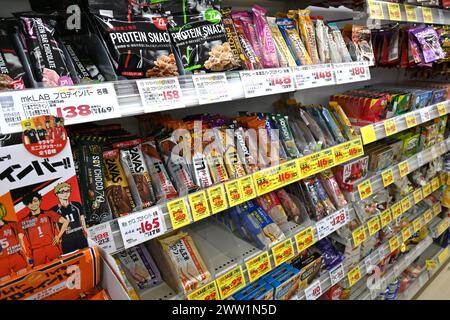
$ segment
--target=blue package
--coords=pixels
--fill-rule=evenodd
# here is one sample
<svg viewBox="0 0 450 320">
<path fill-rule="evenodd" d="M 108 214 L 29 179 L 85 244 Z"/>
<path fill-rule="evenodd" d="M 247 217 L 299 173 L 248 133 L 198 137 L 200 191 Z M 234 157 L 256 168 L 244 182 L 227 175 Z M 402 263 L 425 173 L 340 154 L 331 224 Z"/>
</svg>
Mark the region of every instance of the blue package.
<svg viewBox="0 0 450 320">
<path fill-rule="evenodd" d="M 246 300 L 243 298 L 251 293 L 256 290 L 260 287 L 265 284 L 265 282 L 257 281 L 256 281 L 249 284 L 245 287 L 236 293 L 232 295 L 235 300 Z"/>
<path fill-rule="evenodd" d="M 255 290 L 250 293 L 249 295 L 245 296 L 243 300 L 253 300 L 257 301 L 268 300 L 273 300 L 274 298 L 274 287 L 269 284 L 264 282 L 262 285 Z"/>
<path fill-rule="evenodd" d="M 298 291 L 300 283 L 300 275 L 298 270 L 294 268 L 290 268 L 286 273 L 276 279 L 273 279 L 269 284 L 274 287 L 274 300 L 288 300 L 294 296 Z"/>
<path fill-rule="evenodd" d="M 339 252 L 336 249 L 328 238 L 324 238 L 324 239 L 319 240 L 317 244 L 321 253 L 322 257 L 322 262 L 325 266 L 327 270 L 330 270 L 341 263 L 344 259 L 344 256 Z"/>
</svg>

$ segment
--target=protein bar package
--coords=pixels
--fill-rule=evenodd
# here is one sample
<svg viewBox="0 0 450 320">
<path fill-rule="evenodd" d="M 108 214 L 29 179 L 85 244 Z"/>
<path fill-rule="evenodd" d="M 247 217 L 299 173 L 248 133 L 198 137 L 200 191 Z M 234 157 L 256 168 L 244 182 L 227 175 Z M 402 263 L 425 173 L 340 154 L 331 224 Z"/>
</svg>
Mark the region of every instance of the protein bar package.
<svg viewBox="0 0 450 320">
<path fill-rule="evenodd" d="M 267 10 L 255 4 L 252 8 L 258 39 L 261 45 L 262 51 L 262 60 L 264 68 L 276 68 L 280 66 L 276 49 L 275 43 L 272 37 L 271 31 L 266 19 Z"/>
<path fill-rule="evenodd" d="M 9 31 L 8 24 L 0 21 L 0 90 L 9 90 L 24 89 L 26 86 L 24 81 L 25 73 L 22 63 L 14 47 L 11 39 L 9 35 Z"/>
</svg>

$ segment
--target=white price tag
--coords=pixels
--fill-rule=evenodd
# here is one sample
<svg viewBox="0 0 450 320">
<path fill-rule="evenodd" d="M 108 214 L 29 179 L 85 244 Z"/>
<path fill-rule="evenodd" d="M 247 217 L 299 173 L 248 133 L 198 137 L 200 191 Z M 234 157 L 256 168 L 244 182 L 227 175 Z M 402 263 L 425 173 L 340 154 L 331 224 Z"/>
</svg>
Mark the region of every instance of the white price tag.
<svg viewBox="0 0 450 320">
<path fill-rule="evenodd" d="M 294 76 L 297 89 L 304 89 L 324 86 L 331 85 L 335 84 L 334 72 L 333 68 L 331 64 L 324 64 L 322 65 L 311 65 L 295 67 L 294 70 Z"/>
<path fill-rule="evenodd" d="M 101 224 L 93 226 L 87 229 L 88 237 L 92 240 L 97 243 L 97 245 L 108 253 L 112 253 L 116 251 L 116 246 L 114 241 L 112 232 L 110 222 L 106 222 Z"/>
<path fill-rule="evenodd" d="M 192 77 L 199 101 L 200 105 L 220 102 L 232 100 L 230 92 L 229 84 L 225 73 L 213 73 L 209 74 L 193 75 Z"/>
<path fill-rule="evenodd" d="M 431 120 L 431 115 L 429 109 L 430 108 L 423 108 L 425 109 L 421 109 L 420 112 L 421 118 L 423 123 L 427 122 Z"/>
<path fill-rule="evenodd" d="M 371 79 L 370 70 L 367 62 L 351 62 L 350 63 L 346 63 L 332 64 L 335 72 L 336 82 L 338 84 L 350 83 L 360 81 L 365 81 Z"/>
<path fill-rule="evenodd" d="M 420 167 L 424 165 L 423 158 L 422 154 L 420 153 L 417 154 L 418 166 Z"/>
<path fill-rule="evenodd" d="M 74 124 L 108 119 L 121 117 L 115 89 L 112 83 L 97 84 L 28 90 L 19 90 L 1 93 L 0 96 L 0 126 L 2 134 L 17 132 L 21 131 L 20 121 L 36 116 L 47 115 L 51 115 L 64 118 L 66 124 Z"/>
<path fill-rule="evenodd" d="M 165 221 L 159 206 L 155 206 L 127 216 L 119 218 L 118 222 L 125 248 L 129 248 L 164 234 L 166 231 Z"/>
<path fill-rule="evenodd" d="M 315 300 L 319 298 L 322 294 L 322 290 L 320 280 L 317 280 L 310 285 L 310 286 L 305 289 L 305 295 L 307 300 Z"/>
<path fill-rule="evenodd" d="M 348 212 L 347 208 L 344 208 L 326 217 L 318 222 L 317 222 L 316 226 L 319 240 L 327 236 L 340 228 L 347 223 L 348 219 Z"/>
<path fill-rule="evenodd" d="M 136 81 L 144 108 L 144 112 L 148 113 L 181 108 L 185 107 L 181 88 L 177 77 L 169 77 L 171 78 L 166 78 L 144 79 Z"/>
<path fill-rule="evenodd" d="M 241 81 L 243 85 L 244 93 L 246 98 L 289 92 L 295 91 L 293 76 L 292 72 L 290 68 L 278 68 L 274 69 L 253 70 L 245 71 L 240 72 Z"/>
<path fill-rule="evenodd" d="M 345 275 L 344 267 L 342 263 L 340 264 L 329 271 L 329 274 L 331 282 L 331 286 L 333 286 L 343 279 Z"/>
</svg>

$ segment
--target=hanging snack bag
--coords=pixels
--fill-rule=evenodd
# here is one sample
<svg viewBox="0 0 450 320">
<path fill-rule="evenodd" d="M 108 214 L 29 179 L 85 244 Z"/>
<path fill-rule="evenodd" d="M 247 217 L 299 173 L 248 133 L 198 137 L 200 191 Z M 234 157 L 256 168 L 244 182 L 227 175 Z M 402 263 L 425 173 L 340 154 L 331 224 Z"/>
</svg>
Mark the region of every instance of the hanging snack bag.
<svg viewBox="0 0 450 320">
<path fill-rule="evenodd" d="M 298 10 L 298 14 L 299 28 L 302 34 L 306 48 L 312 61 L 312 64 L 320 64 L 319 54 L 317 50 L 317 45 L 315 32 L 314 25 L 309 15 L 310 11 L 308 10 Z"/>
<path fill-rule="evenodd" d="M 258 39 L 261 44 L 262 50 L 262 56 L 263 66 L 266 68 L 276 68 L 280 66 L 276 50 L 275 43 L 272 37 L 271 31 L 266 19 L 267 10 L 255 4 L 252 8 Z"/>
<path fill-rule="evenodd" d="M 10 37 L 7 23 L 1 23 L 0 26 L 0 90 L 11 90 L 24 89 L 26 86 L 24 81 L 25 75 L 25 71 L 21 61 L 13 45 L 12 41 Z"/>
<path fill-rule="evenodd" d="M 323 20 L 323 18 L 317 18 L 315 21 L 315 30 L 316 34 L 317 46 L 318 51 L 321 64 L 322 63 L 327 64 L 332 62 L 331 58 L 330 49 L 328 38 L 328 28 L 325 24 Z"/>
<path fill-rule="evenodd" d="M 423 58 L 425 63 L 429 63 L 445 58 L 445 53 L 443 50 L 439 41 L 439 37 L 436 31 L 433 27 L 425 27 L 427 28 L 416 29 L 412 31 L 413 35 L 415 36 L 419 44 L 422 49 Z"/>
<path fill-rule="evenodd" d="M 277 19 L 277 23 L 280 30 L 285 40 L 293 55 L 296 60 L 297 65 L 309 65 L 313 63 L 295 27 L 295 22 L 291 19 L 283 18 L 281 19 Z"/>
<path fill-rule="evenodd" d="M 337 48 L 342 60 L 342 62 L 352 62 L 352 59 L 350 54 L 348 50 L 342 35 L 341 32 L 338 27 L 335 23 L 329 23 L 329 25 L 334 41 L 336 44 Z"/>
</svg>

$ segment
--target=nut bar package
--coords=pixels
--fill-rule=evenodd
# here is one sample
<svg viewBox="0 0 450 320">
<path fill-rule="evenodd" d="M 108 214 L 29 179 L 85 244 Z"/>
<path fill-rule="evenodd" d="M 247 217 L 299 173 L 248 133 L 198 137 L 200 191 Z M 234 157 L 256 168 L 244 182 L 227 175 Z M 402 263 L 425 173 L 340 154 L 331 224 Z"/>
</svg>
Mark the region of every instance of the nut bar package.
<svg viewBox="0 0 450 320">
<path fill-rule="evenodd" d="M 340 189 L 338 184 L 331 170 L 327 170 L 320 173 L 319 176 L 322 183 L 327 192 L 330 196 L 336 208 L 341 208 L 347 205 L 347 202 L 341 190 Z"/>
<path fill-rule="evenodd" d="M 118 254 L 118 258 L 125 271 L 126 274 L 132 283 L 136 285 L 139 290 L 151 288 L 161 283 L 162 279 L 159 271 L 155 263 L 144 245 L 141 245 L 127 249 L 119 253 Z"/>
<path fill-rule="evenodd" d="M 240 67 L 240 60 L 235 57 L 227 37 L 221 14 L 218 10 L 213 9 L 209 9 L 198 14 L 186 14 L 169 16 L 168 21 L 170 36 L 180 58 L 184 70 L 189 72 L 210 71 L 215 72 L 235 69 Z"/>
<path fill-rule="evenodd" d="M 21 61 L 13 45 L 12 41 L 9 36 L 8 23 L 0 21 L 0 90 L 9 90 L 24 89 L 26 86 L 24 81 L 25 75 L 25 71 Z"/>
<path fill-rule="evenodd" d="M 266 20 L 266 16 L 267 10 L 255 4 L 252 8 L 258 39 L 261 45 L 262 51 L 262 60 L 264 68 L 276 68 L 280 66 L 276 50 L 275 43 L 272 37 L 269 26 Z"/>
<path fill-rule="evenodd" d="M 103 158 L 105 169 L 106 196 L 114 217 L 117 218 L 129 214 L 135 209 L 136 205 L 131 194 L 127 180 L 119 159 L 119 150 L 115 149 L 113 150 L 105 151 L 103 154 Z"/>
<path fill-rule="evenodd" d="M 108 47 L 110 55 L 113 61 L 118 75 L 130 78 L 159 77 L 178 76 L 179 74 L 175 59 L 171 47 L 170 37 L 167 31 L 167 23 L 166 18 L 157 16 L 145 18 L 130 18 L 120 17 L 116 18 L 99 15 L 95 15 L 95 19 L 102 35 Z"/>
<path fill-rule="evenodd" d="M 187 293 L 195 290 L 207 284 L 211 279 L 211 275 L 197 249 L 191 236 L 184 232 L 180 232 L 170 236 L 158 239 L 157 241 L 161 247 L 164 255 L 169 262 L 169 270 L 165 271 L 171 271 L 174 277 L 177 277 L 181 282 L 183 290 Z"/>
<path fill-rule="evenodd" d="M 223 8 L 221 11 L 222 17 L 222 21 L 224 25 L 226 35 L 235 61 L 240 61 L 241 67 L 245 67 L 249 62 L 246 56 L 243 51 L 239 37 L 235 27 L 231 13 L 231 8 Z"/>
<path fill-rule="evenodd" d="M 245 64 L 245 68 L 248 70 L 261 69 L 262 67 L 259 56 L 258 57 L 251 43 L 247 38 L 245 34 L 245 30 L 244 29 L 242 20 L 234 17 L 235 15 L 233 14 L 233 23 L 239 39 L 241 47 L 243 51 L 245 58 L 243 60 Z"/>
<path fill-rule="evenodd" d="M 264 209 L 264 210 L 272 219 L 277 225 L 281 225 L 287 222 L 288 218 L 280 201 L 276 193 L 275 192 L 271 192 L 257 198 L 256 200 L 259 206 Z"/>
<path fill-rule="evenodd" d="M 370 29 L 364 26 L 354 25 L 352 27 L 352 40 L 357 46 L 359 50 L 360 58 L 361 59 L 357 61 L 368 61 L 370 66 L 375 64 L 375 58 L 372 43 L 372 38 Z"/>
<path fill-rule="evenodd" d="M 252 47 L 255 54 L 258 58 L 262 60 L 262 51 L 261 44 L 258 40 L 258 38 L 255 24 L 252 17 L 249 12 L 245 11 L 240 11 L 236 12 L 233 12 L 232 16 L 236 27 L 241 25 L 244 32 L 244 38 L 248 40 Z M 261 68 L 263 68 L 263 61 L 260 61 L 261 65 Z M 240 21 L 240 23 L 237 22 Z"/>
<path fill-rule="evenodd" d="M 276 17 L 267 17 L 267 22 L 268 24 L 277 49 L 278 56 L 280 61 L 280 67 L 293 67 L 297 66 L 297 64 L 292 53 L 291 52 L 276 22 Z"/>
<path fill-rule="evenodd" d="M 277 19 L 277 23 L 280 30 L 284 38 L 286 43 L 290 49 L 294 58 L 296 61 L 297 65 L 308 65 L 312 64 L 312 61 L 307 50 L 300 37 L 295 27 L 295 22 L 291 19 L 285 18 Z"/>
<path fill-rule="evenodd" d="M 51 87 L 72 85 L 74 84 L 69 71 L 62 46 L 55 38 L 55 30 L 50 21 L 37 17 L 25 17 L 20 17 L 22 33 L 25 39 L 27 49 L 30 54 L 31 62 L 36 80 L 43 83 L 44 87 Z"/>
<path fill-rule="evenodd" d="M 298 10 L 297 14 L 298 13 L 297 17 L 299 26 L 299 30 L 300 30 L 307 50 L 312 61 L 312 64 L 320 64 L 319 54 L 317 50 L 317 45 L 315 32 L 314 25 L 309 15 L 311 10 Z"/>
<path fill-rule="evenodd" d="M 205 139 L 205 141 L 211 142 L 205 152 L 207 162 L 214 184 L 224 182 L 229 180 L 229 176 L 227 170 L 219 145 L 216 140 L 212 142 Z M 231 174 L 236 173 L 231 170 Z"/>
<path fill-rule="evenodd" d="M 192 156 L 193 170 L 193 174 L 196 184 L 202 189 L 208 188 L 208 187 L 213 185 L 213 180 L 209 170 L 206 157 L 204 151 L 205 147 L 207 143 L 201 140 L 203 135 L 196 133 L 196 130 L 192 130 L 192 137 L 194 141 L 193 145 Z M 200 131 L 203 132 L 203 130 Z"/>
<path fill-rule="evenodd" d="M 149 207 L 155 203 L 156 199 L 152 188 L 150 175 L 145 162 L 140 143 L 140 139 L 137 140 L 113 144 L 114 148 L 120 149 L 120 160 L 130 187 L 135 195 L 135 201 L 138 208 L 145 208 Z"/>
</svg>

